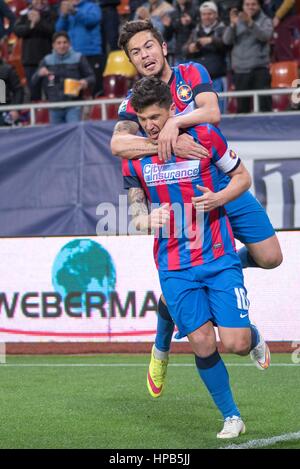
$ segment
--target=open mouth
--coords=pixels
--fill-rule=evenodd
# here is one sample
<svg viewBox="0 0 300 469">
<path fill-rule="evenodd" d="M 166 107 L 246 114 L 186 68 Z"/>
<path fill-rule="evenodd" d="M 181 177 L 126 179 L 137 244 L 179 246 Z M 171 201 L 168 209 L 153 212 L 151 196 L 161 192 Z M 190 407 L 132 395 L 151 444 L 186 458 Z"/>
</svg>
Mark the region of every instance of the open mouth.
<svg viewBox="0 0 300 469">
<path fill-rule="evenodd" d="M 155 65 L 155 62 L 148 62 L 144 64 L 144 68 L 147 70 L 151 70 L 150 71 L 154 69 Z"/>
</svg>

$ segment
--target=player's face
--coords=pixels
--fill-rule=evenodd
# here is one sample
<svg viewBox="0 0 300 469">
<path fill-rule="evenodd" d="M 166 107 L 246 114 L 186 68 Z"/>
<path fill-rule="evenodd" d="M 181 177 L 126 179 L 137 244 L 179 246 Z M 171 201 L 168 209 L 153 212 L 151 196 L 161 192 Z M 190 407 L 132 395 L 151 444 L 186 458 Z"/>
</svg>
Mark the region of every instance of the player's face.
<svg viewBox="0 0 300 469">
<path fill-rule="evenodd" d="M 147 107 L 137 114 L 140 124 L 143 128 L 147 135 L 151 140 L 157 140 L 160 132 L 164 126 L 168 118 L 173 115 L 175 106 L 172 104 L 169 109 L 163 108 L 156 104 Z"/>
<path fill-rule="evenodd" d="M 151 32 L 147 31 L 143 31 L 136 34 L 129 40 L 128 45 L 129 59 L 136 68 L 139 74 L 143 76 L 156 76 L 161 77 L 166 63 L 167 47 L 165 43 L 161 45 Z"/>
</svg>

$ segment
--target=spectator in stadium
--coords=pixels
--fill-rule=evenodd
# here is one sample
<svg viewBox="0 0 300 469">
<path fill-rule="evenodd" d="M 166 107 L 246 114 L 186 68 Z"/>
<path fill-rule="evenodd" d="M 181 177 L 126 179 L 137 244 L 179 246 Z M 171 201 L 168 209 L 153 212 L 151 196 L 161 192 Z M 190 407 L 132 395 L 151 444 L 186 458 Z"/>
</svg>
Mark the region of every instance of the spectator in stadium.
<svg viewBox="0 0 300 469">
<path fill-rule="evenodd" d="M 0 43 L 3 38 L 7 36 L 13 31 L 13 27 L 16 20 L 16 16 L 15 15 L 4 0 L 0 0 Z M 8 28 L 5 28 L 4 23 L 4 19 L 8 20 L 9 24 Z"/>
<path fill-rule="evenodd" d="M 54 34 L 52 43 L 53 47 L 52 53 L 47 55 L 41 62 L 37 71 L 33 77 L 34 84 L 41 80 L 43 89 L 50 103 L 66 101 L 72 101 L 76 104 L 76 100 L 82 99 L 82 91 L 94 85 L 95 81 L 94 73 L 87 60 L 80 52 L 75 52 L 71 47 L 69 36 L 66 32 L 61 31 Z M 80 121 L 81 117 L 81 108 L 78 106 L 50 109 L 50 121 L 52 124 L 76 122 Z M 65 79 L 76 80 L 69 86 L 74 86 L 78 85 L 77 89 L 67 91 Z"/>
<path fill-rule="evenodd" d="M 272 18 L 274 30 L 273 39 L 273 57 L 275 61 L 285 61 L 294 60 L 292 45 L 297 34 L 300 35 L 300 17 L 296 15 L 295 0 L 264 0 L 263 5 L 264 11 Z"/>
<path fill-rule="evenodd" d="M 5 84 L 5 103 L 2 104 L 10 105 L 17 104 L 22 104 L 24 99 L 24 91 L 17 73 L 15 69 L 9 64 L 5 63 L 1 56 L 1 48 L 0 51 L 0 80 L 3 80 Z M 5 112 L 0 112 L 0 125 L 14 125 L 18 124 L 19 120 L 19 112 L 15 111 Z M 0 108 L 1 110 L 1 103 Z"/>
<path fill-rule="evenodd" d="M 185 62 L 186 60 L 186 55 L 184 52 L 183 47 L 188 40 L 193 29 L 196 25 L 196 19 L 198 15 L 198 10 L 194 0 L 176 0 L 175 10 L 168 15 L 163 16 L 162 21 L 164 28 L 164 37 L 168 42 L 173 39 L 175 43 L 174 46 L 174 65 Z"/>
<path fill-rule="evenodd" d="M 60 14 L 56 24 L 56 31 L 66 31 L 69 35 L 72 47 L 74 51 L 79 52 L 86 57 L 91 67 L 93 68 L 96 80 L 92 93 L 94 96 L 103 94 L 102 76 L 104 67 L 104 59 L 102 45 L 102 40 L 100 26 L 102 18 L 102 13 L 99 5 L 89 0 L 62 0 L 60 8 Z"/>
<path fill-rule="evenodd" d="M 40 84 L 34 87 L 31 82 L 32 76 L 36 71 L 40 62 L 44 56 L 50 53 L 52 48 L 52 37 L 55 30 L 55 18 L 53 14 L 49 9 L 47 0 L 33 0 L 30 7 L 20 12 L 20 15 L 15 24 L 14 29 L 15 34 L 22 39 L 22 62 L 30 91 L 31 101 L 41 100 L 41 88 Z"/>
<path fill-rule="evenodd" d="M 165 15 L 169 14 L 174 11 L 174 7 L 164 0 L 149 0 L 136 10 L 134 20 L 151 20 L 156 29 L 158 29 L 162 34 L 164 31 L 164 25 L 162 20 Z"/>
<path fill-rule="evenodd" d="M 216 5 L 213 1 L 206 1 L 200 7 L 200 21 L 191 34 L 189 39 L 183 49 L 185 51 L 187 59 L 201 63 L 208 71 L 213 81 L 213 87 L 216 92 L 226 91 L 226 71 L 227 67 L 226 60 L 226 47 L 222 38 L 224 32 L 225 26 L 218 18 L 218 9 Z M 225 113 L 225 104 L 224 100 L 220 100 L 219 104 L 221 112 Z"/>
<path fill-rule="evenodd" d="M 227 26 L 230 22 L 230 17 L 229 19 L 231 9 L 236 8 L 241 11 L 242 5 L 242 0 L 214 0 L 217 5 L 219 13 L 219 17 L 222 22 Z"/>
<path fill-rule="evenodd" d="M 223 40 L 226 45 L 232 46 L 231 57 L 231 65 L 233 72 L 233 77 L 236 91 L 263 89 L 269 89 L 271 84 L 271 78 L 269 69 L 270 61 L 270 41 L 273 31 L 272 20 L 262 11 L 259 0 L 244 0 L 243 4 L 243 8 L 241 12 L 236 9 L 230 10 L 230 25 L 224 30 Z M 251 98 L 246 97 L 244 98 L 238 98 L 238 113 L 247 113 L 251 111 Z M 260 110 L 265 112 L 271 111 L 272 105 L 272 100 L 270 96 L 260 97 Z"/>
</svg>

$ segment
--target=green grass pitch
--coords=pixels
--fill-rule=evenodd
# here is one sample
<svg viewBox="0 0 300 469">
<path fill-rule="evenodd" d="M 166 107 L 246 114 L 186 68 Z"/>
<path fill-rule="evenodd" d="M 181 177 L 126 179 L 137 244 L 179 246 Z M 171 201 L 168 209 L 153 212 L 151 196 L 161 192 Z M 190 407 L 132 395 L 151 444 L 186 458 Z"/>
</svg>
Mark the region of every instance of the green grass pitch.
<svg viewBox="0 0 300 469">
<path fill-rule="evenodd" d="M 147 448 L 156 449 L 223 448 L 230 444 L 240 444 L 255 440 L 291 433 L 300 433 L 300 409 L 299 400 L 300 378 L 300 364 L 293 364 L 291 355 L 273 354 L 271 369 L 261 372 L 250 364 L 250 359 L 226 355 L 222 355 L 228 366 L 233 391 L 247 428 L 246 434 L 234 440 L 222 441 L 216 439 L 216 433 L 223 427 L 221 418 L 196 372 L 192 355 L 171 355 L 165 391 L 161 398 L 155 400 L 148 395 L 146 387 L 146 374 L 149 356 L 145 355 L 50 356 L 8 356 L 6 365 L 0 363 L 0 404 L 1 408 L 0 429 L 0 448 L 89 448 L 130 449 Z M 268 447 L 272 448 L 300 448 L 300 435 L 298 440 L 279 442 Z"/>
</svg>

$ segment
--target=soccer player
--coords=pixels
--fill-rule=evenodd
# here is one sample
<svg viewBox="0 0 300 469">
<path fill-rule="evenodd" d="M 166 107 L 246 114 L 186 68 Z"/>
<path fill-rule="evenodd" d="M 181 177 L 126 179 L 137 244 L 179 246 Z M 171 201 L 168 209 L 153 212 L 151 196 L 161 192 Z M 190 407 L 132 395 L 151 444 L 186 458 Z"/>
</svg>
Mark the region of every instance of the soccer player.
<svg viewBox="0 0 300 469">
<path fill-rule="evenodd" d="M 204 67 L 197 63 L 192 62 L 171 68 L 166 59 L 167 47 L 160 34 L 149 21 L 126 22 L 120 34 L 119 43 L 142 76 L 158 76 L 169 85 L 176 107 L 176 115 L 168 118 L 156 142 L 146 136 L 138 136 L 139 123 L 131 102 L 131 92 L 121 105 L 119 112 L 119 121 L 116 125 L 111 142 L 112 153 L 126 159 L 139 158 L 145 155 L 157 154 L 164 160 L 170 156 L 171 148 L 177 156 L 188 158 L 207 157 L 208 153 L 204 147 L 197 144 L 192 137 L 181 131 L 191 126 L 206 122 L 217 124 L 220 119 L 217 97 L 212 88 L 212 83 L 208 73 Z M 274 268 L 282 262 L 282 254 L 276 235 L 265 211 L 258 201 L 248 191 L 235 200 L 226 204 L 226 210 L 235 237 L 246 245 L 238 253 L 243 267 L 251 267 Z M 174 324 L 162 296 L 158 304 L 157 331 L 149 368 L 149 374 L 156 385 L 153 391 L 148 380 L 149 393 L 154 397 L 160 396 L 164 386 L 170 345 L 174 329 Z M 221 189 L 225 188 L 229 181 L 228 177 L 219 170 L 219 183 Z M 256 363 L 260 363 L 262 357 L 258 354 Z"/>
<path fill-rule="evenodd" d="M 128 189 L 134 223 L 138 230 L 160 229 L 154 244 L 154 256 L 159 275 L 161 287 L 172 317 L 178 328 L 178 339 L 187 336 L 194 353 L 197 370 L 224 419 L 223 429 L 217 434 L 217 438 L 234 438 L 245 432 L 245 426 L 231 392 L 227 370 L 216 348 L 216 339 L 213 324 L 217 326 L 220 337 L 226 348 L 231 352 L 246 355 L 257 346 L 261 338 L 258 331 L 249 321 L 249 306 L 240 261 L 235 251 L 233 234 L 223 205 L 232 200 L 250 187 L 251 179 L 237 155 L 227 148 L 226 140 L 217 128 L 207 123 L 186 130 L 190 135 L 208 149 L 209 157 L 200 161 L 181 159 L 172 154 L 169 163 L 160 162 L 158 155 L 145 157 L 138 160 L 123 160 L 124 187 Z M 135 84 L 131 101 L 143 129 L 151 140 L 156 140 L 167 119 L 174 114 L 176 108 L 168 85 L 156 77 L 144 78 Z M 229 175 L 230 181 L 226 188 L 220 190 L 218 175 L 219 168 Z M 266 367 L 271 357 L 267 345 L 263 343 Z M 160 205 L 148 213 L 147 202 Z M 162 230 L 169 222 L 169 231 Z"/>
</svg>

